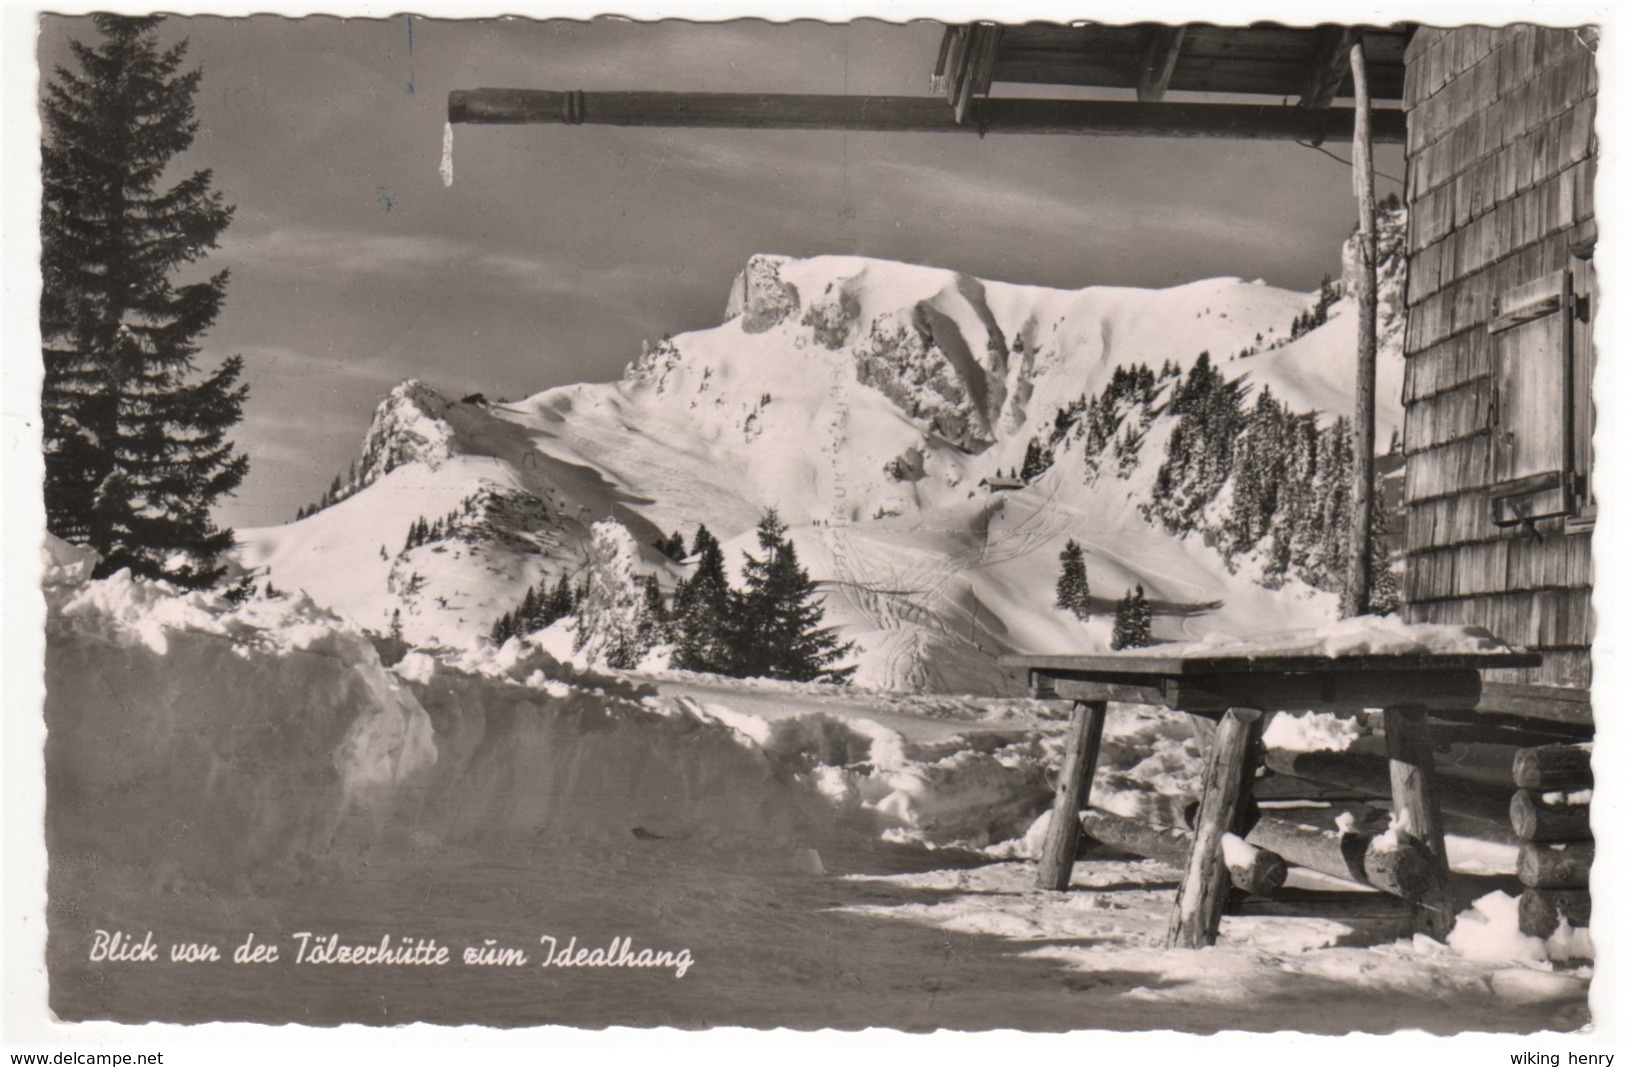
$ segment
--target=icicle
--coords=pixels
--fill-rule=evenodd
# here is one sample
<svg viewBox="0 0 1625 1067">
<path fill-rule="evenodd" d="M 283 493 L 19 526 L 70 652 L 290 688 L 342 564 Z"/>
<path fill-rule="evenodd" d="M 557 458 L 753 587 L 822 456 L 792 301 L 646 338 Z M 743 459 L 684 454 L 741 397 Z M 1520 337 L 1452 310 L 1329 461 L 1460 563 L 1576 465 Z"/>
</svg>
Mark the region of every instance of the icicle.
<svg viewBox="0 0 1625 1067">
<path fill-rule="evenodd" d="M 453 184 L 453 125 L 448 121 L 444 126 L 442 156 L 439 171 L 444 186 L 449 187 Z"/>
</svg>

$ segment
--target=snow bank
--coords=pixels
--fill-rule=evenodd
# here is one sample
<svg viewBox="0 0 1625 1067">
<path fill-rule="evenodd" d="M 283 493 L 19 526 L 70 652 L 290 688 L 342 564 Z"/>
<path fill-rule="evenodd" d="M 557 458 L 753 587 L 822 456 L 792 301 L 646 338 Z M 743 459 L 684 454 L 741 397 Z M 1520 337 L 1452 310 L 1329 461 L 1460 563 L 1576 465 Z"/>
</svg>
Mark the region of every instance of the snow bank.
<svg viewBox="0 0 1625 1067">
<path fill-rule="evenodd" d="M 1502 653 L 1513 649 L 1480 627 L 1403 622 L 1391 616 L 1358 616 L 1312 628 L 1245 637 L 1212 632 L 1199 641 L 1155 646 L 1154 655 L 1171 657 L 1228 656 L 1247 658 L 1286 656 L 1317 656 L 1331 658 L 1383 655 L 1432 655 Z"/>
<path fill-rule="evenodd" d="M 862 814 L 873 830 L 892 840 L 977 848 L 1022 835 L 1052 800 L 1046 769 L 1051 753 L 1044 739 L 1028 734 L 984 734 L 919 745 L 872 721 L 812 712 L 771 720 L 706 703 L 702 713 L 736 731 L 744 742 L 761 749 L 776 766 L 811 782 L 840 812 Z"/>
<path fill-rule="evenodd" d="M 1549 959 L 1543 939 L 1523 934 L 1518 930 L 1518 899 L 1498 890 L 1478 899 L 1471 908 L 1460 915 L 1447 940 L 1449 947 L 1464 958 L 1484 963 L 1538 965 Z"/>
<path fill-rule="evenodd" d="M 369 640 L 301 597 L 252 601 L 242 606 L 125 574 L 100 581 L 59 581 L 48 589 L 47 700 L 50 841 L 55 855 L 130 864 L 176 883 L 274 879 L 348 861 L 381 862 L 452 846 L 502 860 L 529 858 L 537 848 L 622 846 L 637 840 L 678 840 L 709 848 L 815 848 L 836 838 L 875 835 L 879 811 L 892 812 L 897 823 L 958 837 L 977 819 L 1019 831 L 1046 794 L 1036 759 L 1004 786 L 998 755 L 937 753 L 919 767 L 884 730 L 866 734 L 833 720 L 784 728 L 761 745 L 699 708 L 665 705 L 634 683 L 572 669 L 523 641 L 446 660 L 415 651 L 389 670 Z M 831 765 L 846 769 L 865 799 L 842 804 L 831 797 Z M 1022 798 L 1001 822 L 986 812 L 1000 791 Z M 55 546 L 59 577 L 82 574 L 81 560 Z M 884 786 L 868 779 L 875 766 L 886 768 Z"/>
<path fill-rule="evenodd" d="M 60 582 L 49 591 L 48 718 L 55 843 L 71 851 L 139 864 L 160 863 L 180 877 L 208 880 L 303 871 L 331 857 L 380 857 L 456 846 L 503 858 L 524 850 L 663 839 L 727 849 L 768 842 L 800 848 L 881 838 L 982 849 L 1025 837 L 1050 803 L 1063 735 L 1034 721 L 916 741 L 874 721 L 812 710 L 767 719 L 681 697 L 661 697 L 643 684 L 561 663 L 540 645 L 516 639 L 497 649 L 409 654 L 386 668 L 370 640 L 302 597 L 259 598 L 241 605 L 120 574 L 102 581 Z M 1201 763 L 1191 726 L 1147 709 L 1122 709 L 1114 716 L 1103 746 L 1097 803 L 1122 812 L 1171 823 L 1193 794 Z M 58 548 L 63 575 L 84 570 Z"/>
<path fill-rule="evenodd" d="M 45 720 L 47 724 L 48 836 L 55 856 L 132 863 L 153 871 L 161 882 L 192 878 L 228 882 L 280 870 L 303 868 L 347 837 L 367 836 L 392 809 L 398 793 L 434 763 L 437 755 L 430 720 L 411 693 L 380 662 L 373 646 L 303 600 L 261 601 L 236 610 L 217 597 L 186 593 L 121 572 L 104 581 L 48 590 Z"/>
</svg>

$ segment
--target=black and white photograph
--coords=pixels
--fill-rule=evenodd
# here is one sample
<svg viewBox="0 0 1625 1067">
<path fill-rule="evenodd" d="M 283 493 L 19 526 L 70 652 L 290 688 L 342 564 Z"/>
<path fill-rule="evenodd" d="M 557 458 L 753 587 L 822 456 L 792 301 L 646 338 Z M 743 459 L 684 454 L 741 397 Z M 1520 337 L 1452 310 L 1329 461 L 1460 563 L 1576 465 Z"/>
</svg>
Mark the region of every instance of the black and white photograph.
<svg viewBox="0 0 1625 1067">
<path fill-rule="evenodd" d="M 15 630 L 5 772 L 39 796 L 7 813 L 8 971 L 36 984 L 5 999 L 17 1051 L 68 1049 L 82 1027 L 163 1047 L 148 1025 L 233 1024 L 240 1041 L 301 1028 L 835 1031 L 1314 1035 L 1494 1035 L 1483 1062 L 1608 1063 L 1608 939 L 1593 939 L 1593 753 L 1608 647 L 1592 536 L 1612 522 L 1600 364 L 1612 238 L 1596 202 L 1612 25 L 1525 9 L 1521 18 L 1276 15 L 1146 21 L 1139 10 L 829 19 L 408 14 L 31 13 L 32 95 L 12 136 L 22 223 L 7 360 L 10 626 Z"/>
</svg>

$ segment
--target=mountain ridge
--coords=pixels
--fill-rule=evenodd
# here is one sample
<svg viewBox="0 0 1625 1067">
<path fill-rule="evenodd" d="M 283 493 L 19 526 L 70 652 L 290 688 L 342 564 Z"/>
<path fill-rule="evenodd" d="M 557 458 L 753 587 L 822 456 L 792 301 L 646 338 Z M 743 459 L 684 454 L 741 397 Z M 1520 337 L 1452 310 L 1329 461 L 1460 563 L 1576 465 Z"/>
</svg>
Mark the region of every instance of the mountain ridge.
<svg viewBox="0 0 1625 1067">
<path fill-rule="evenodd" d="M 1325 321 L 1300 336 L 1288 336 L 1317 297 L 1235 279 L 1210 279 L 1161 290 L 1115 288 L 1051 289 L 976 279 L 955 271 L 848 256 L 795 257 L 752 255 L 731 286 L 722 323 L 648 344 L 617 382 L 556 387 L 517 401 L 452 400 L 420 381 L 403 382 L 384 398 L 366 438 L 357 476 L 335 504 L 286 527 L 241 531 L 240 563 L 382 632 L 392 629 L 419 643 L 472 644 L 533 585 L 580 572 L 590 523 L 609 517 L 627 526 L 640 550 L 639 568 L 669 589 L 684 570 L 652 546 L 667 533 L 707 525 L 723 540 L 734 568 L 761 511 L 777 507 L 827 597 L 831 620 L 865 649 L 857 679 L 870 685 L 983 690 L 1009 684 L 992 664 L 999 651 L 1103 647 L 1110 620 L 1074 621 L 1050 604 L 1060 543 L 1076 536 L 1093 545 L 1089 564 L 1109 602 L 1137 580 L 1160 606 L 1158 630 L 1183 639 L 1264 614 L 1315 623 L 1327 613 L 1330 594 L 1279 575 L 1265 588 L 1263 566 L 1229 558 L 1189 530 L 1169 533 L 1142 514 L 1169 445 L 1172 418 L 1148 395 L 1128 430 L 1135 463 L 1078 454 L 1055 434 L 1058 413 L 1102 393 L 1130 367 L 1192 369 L 1200 356 L 1224 380 L 1243 379 L 1293 410 L 1347 411 L 1353 315 L 1346 299 L 1332 300 Z M 1017 472 L 1045 434 L 1058 454 L 1023 490 L 993 495 L 982 484 L 998 472 Z M 1379 406 L 1379 440 L 1398 422 L 1396 335 L 1389 325 Z M 402 548 L 419 519 L 446 536 Z"/>
</svg>

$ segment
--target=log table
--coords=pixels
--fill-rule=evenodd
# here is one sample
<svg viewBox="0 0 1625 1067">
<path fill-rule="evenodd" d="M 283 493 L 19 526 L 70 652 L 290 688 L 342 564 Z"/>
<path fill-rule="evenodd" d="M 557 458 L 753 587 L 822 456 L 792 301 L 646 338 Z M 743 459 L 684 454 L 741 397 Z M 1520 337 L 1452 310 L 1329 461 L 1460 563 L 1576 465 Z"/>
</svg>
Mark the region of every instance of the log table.
<svg viewBox="0 0 1625 1067">
<path fill-rule="evenodd" d="M 1080 811 L 1087 808 L 1108 702 L 1151 704 L 1219 720 L 1219 729 L 1207 757 L 1194 837 L 1169 928 L 1170 946 L 1199 947 L 1214 944 L 1230 883 L 1223 844 L 1226 833 L 1246 834 L 1251 783 L 1262 756 L 1262 715 L 1269 711 L 1382 711 L 1394 808 L 1391 822 L 1400 847 L 1413 849 L 1422 856 L 1424 874 L 1412 906 L 1416 928 L 1442 941 L 1454 919 L 1428 723 L 1429 711 L 1470 711 L 1481 697 L 1481 669 L 1539 666 L 1539 655 L 1519 652 L 1361 655 L 1247 654 L 1243 645 L 1231 652 L 1220 647 L 1211 652 L 1159 655 L 1153 650 L 1087 655 L 1001 657 L 1000 665 L 1027 670 L 1033 696 L 1074 701 L 1062 768 L 1039 870 L 1039 887 L 1059 891 L 1069 885 L 1078 845 Z"/>
</svg>

